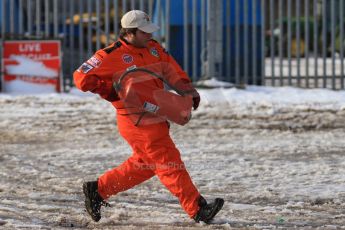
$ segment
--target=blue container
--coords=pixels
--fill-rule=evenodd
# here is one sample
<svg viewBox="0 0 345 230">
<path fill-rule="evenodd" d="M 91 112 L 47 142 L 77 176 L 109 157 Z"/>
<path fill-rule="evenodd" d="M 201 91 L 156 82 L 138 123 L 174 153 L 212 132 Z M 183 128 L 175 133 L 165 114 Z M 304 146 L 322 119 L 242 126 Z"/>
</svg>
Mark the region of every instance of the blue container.
<svg viewBox="0 0 345 230">
<path fill-rule="evenodd" d="M 223 0 L 223 50 L 225 51 L 227 46 L 226 41 L 226 30 L 227 26 L 230 26 L 230 38 L 231 42 L 230 47 L 230 55 L 231 59 L 227 60 L 227 55 L 224 51 L 223 58 L 223 63 L 222 70 L 224 78 L 220 80 L 236 83 L 235 75 L 236 67 L 236 47 L 239 46 L 239 66 L 240 82 L 244 81 L 245 46 L 244 41 L 248 40 L 247 50 L 248 62 L 248 70 L 247 72 L 249 76 L 255 75 L 255 81 L 250 76 L 246 83 L 251 84 L 256 84 L 261 85 L 262 52 L 261 47 L 261 28 L 262 24 L 261 19 L 261 5 L 259 0 L 247 0 L 247 6 L 248 12 L 244 12 L 243 0 L 238 0 L 239 4 L 239 40 L 236 44 L 236 0 Z M 170 1 L 170 36 L 169 51 L 181 66 L 183 66 L 184 44 L 184 36 L 183 27 L 184 23 L 183 16 L 183 0 Z M 201 76 L 201 37 L 201 19 L 200 15 L 201 7 L 201 1 L 197 1 L 197 58 L 197 63 L 198 69 L 197 76 Z M 190 58 L 192 57 L 192 14 L 191 11 L 188 15 L 189 47 L 188 53 Z M 244 26 L 245 16 L 247 17 L 248 29 L 248 34 L 247 39 L 245 39 Z M 227 18 L 226 11 L 227 1 L 230 1 L 230 20 L 226 22 Z M 253 27 L 256 27 L 256 36 L 254 37 L 256 41 L 256 53 L 253 49 Z M 256 22 L 254 26 L 252 6 L 255 2 L 256 16 Z M 189 60 L 188 75 L 192 75 L 192 60 Z M 161 7 L 160 12 L 164 12 L 166 2 L 165 0 L 161 0 Z M 159 9 L 156 6 L 153 16 L 155 21 L 157 21 L 157 13 Z M 256 69 L 253 69 L 253 58 L 254 52 L 256 55 Z M 192 10 L 192 0 L 188 0 L 188 8 Z M 229 73 L 226 72 L 227 66 L 231 66 Z"/>
</svg>

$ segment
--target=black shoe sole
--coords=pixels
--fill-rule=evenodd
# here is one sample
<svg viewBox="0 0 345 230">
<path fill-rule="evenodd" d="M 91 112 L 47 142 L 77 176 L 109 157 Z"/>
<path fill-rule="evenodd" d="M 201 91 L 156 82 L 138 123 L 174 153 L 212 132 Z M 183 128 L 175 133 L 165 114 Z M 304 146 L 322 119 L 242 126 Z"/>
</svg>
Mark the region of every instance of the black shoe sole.
<svg viewBox="0 0 345 230">
<path fill-rule="evenodd" d="M 83 183 L 83 192 L 85 196 L 85 202 L 84 204 L 86 209 L 88 213 L 95 222 L 98 222 L 101 218 L 101 216 L 95 215 L 93 213 L 90 207 L 91 203 L 91 200 L 89 198 L 89 193 L 87 183 Z"/>
<path fill-rule="evenodd" d="M 224 200 L 220 198 L 216 198 L 214 202 L 215 203 L 215 207 L 207 218 L 204 220 L 203 221 L 208 224 L 216 215 L 222 208 L 224 204 Z"/>
</svg>

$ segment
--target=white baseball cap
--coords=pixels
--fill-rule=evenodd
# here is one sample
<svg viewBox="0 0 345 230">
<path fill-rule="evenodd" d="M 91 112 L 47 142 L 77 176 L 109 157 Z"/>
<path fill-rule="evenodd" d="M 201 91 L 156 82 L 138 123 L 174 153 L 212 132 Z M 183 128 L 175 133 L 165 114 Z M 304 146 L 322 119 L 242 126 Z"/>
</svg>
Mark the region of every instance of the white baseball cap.
<svg viewBox="0 0 345 230">
<path fill-rule="evenodd" d="M 147 33 L 152 33 L 160 29 L 159 27 L 151 22 L 149 17 L 145 12 L 138 10 L 132 10 L 123 15 L 123 16 L 121 20 L 121 24 L 122 28 L 138 28 L 138 29 Z"/>
</svg>

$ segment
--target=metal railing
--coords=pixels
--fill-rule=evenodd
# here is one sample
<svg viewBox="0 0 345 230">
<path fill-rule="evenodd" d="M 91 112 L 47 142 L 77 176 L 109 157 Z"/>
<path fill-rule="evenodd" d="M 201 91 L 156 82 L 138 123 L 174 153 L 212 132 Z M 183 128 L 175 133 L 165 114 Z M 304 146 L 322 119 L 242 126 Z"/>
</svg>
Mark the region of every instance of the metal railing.
<svg viewBox="0 0 345 230">
<path fill-rule="evenodd" d="M 344 89 L 344 2 L 340 0 L 173 0 L 25 0 L 0 0 L 1 13 L 1 41 L 20 39 L 60 39 L 62 43 L 62 52 L 64 84 L 67 91 L 72 84 L 72 72 L 97 50 L 115 41 L 120 28 L 120 20 L 124 12 L 133 9 L 145 10 L 162 29 L 153 35 L 173 55 L 194 81 L 212 77 L 237 84 L 249 84 L 279 86 L 293 86 L 310 88 L 319 87 L 337 89 Z"/>
<path fill-rule="evenodd" d="M 270 43 L 266 47 L 265 73 L 265 78 L 268 85 L 278 86 L 289 85 L 309 88 L 319 87 L 337 89 L 344 89 L 344 16 L 344 1 L 340 0 L 289 0 L 285 1 L 265 0 L 270 6 L 262 9 L 269 11 L 270 19 L 266 41 Z M 278 17 L 274 17 L 274 12 L 278 12 Z"/>
</svg>

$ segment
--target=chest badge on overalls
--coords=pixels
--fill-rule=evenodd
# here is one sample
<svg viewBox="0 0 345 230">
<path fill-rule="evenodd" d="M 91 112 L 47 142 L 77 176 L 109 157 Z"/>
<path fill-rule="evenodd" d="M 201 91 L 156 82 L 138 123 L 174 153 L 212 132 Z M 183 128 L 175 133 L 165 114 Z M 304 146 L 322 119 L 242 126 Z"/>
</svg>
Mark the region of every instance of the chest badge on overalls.
<svg viewBox="0 0 345 230">
<path fill-rule="evenodd" d="M 156 48 L 151 48 L 150 51 L 151 54 L 156 57 L 159 58 L 159 54 Z"/>
<path fill-rule="evenodd" d="M 132 56 L 128 54 L 124 54 L 122 57 L 123 61 L 128 64 L 132 62 L 133 62 L 133 57 Z"/>
</svg>

